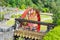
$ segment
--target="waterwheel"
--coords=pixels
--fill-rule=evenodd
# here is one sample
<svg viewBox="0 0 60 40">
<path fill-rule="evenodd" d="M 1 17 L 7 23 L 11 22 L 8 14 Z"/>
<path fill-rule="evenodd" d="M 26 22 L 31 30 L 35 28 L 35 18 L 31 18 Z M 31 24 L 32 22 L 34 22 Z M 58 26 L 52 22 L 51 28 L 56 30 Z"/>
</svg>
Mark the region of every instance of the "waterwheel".
<svg viewBox="0 0 60 40">
<path fill-rule="evenodd" d="M 38 10 L 30 8 L 29 8 L 25 10 L 21 17 L 22 18 L 29 20 L 38 21 L 40 21 L 40 15 Z M 31 31 L 32 30 L 33 30 L 34 27 L 36 30 L 36 31 L 40 32 L 40 24 L 26 23 L 27 22 L 23 23 L 20 25 L 24 24 L 26 29 L 27 28 L 29 27 Z"/>
<path fill-rule="evenodd" d="M 27 37 L 25 38 L 29 37 L 27 38 L 38 39 L 39 40 L 43 37 L 41 36 L 45 34 L 44 33 L 40 33 L 40 24 L 35 24 L 27 22 L 21 22 L 19 26 L 19 28 L 22 28 L 22 30 L 17 30 L 15 31 L 15 35 L 20 36 Z M 40 14 L 38 10 L 33 8 L 27 8 L 24 12 L 21 17 L 23 19 L 35 21 L 39 21 L 40 23 Z"/>
</svg>

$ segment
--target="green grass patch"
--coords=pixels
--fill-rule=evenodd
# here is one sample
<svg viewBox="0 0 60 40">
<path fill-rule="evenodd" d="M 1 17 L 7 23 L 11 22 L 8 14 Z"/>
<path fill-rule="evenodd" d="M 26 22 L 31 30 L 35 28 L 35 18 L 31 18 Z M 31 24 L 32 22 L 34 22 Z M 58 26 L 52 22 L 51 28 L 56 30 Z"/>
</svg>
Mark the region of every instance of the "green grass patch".
<svg viewBox="0 0 60 40">
<path fill-rule="evenodd" d="M 44 31 L 47 30 L 47 26 L 43 25 L 42 24 L 40 30 Z"/>
<path fill-rule="evenodd" d="M 45 20 L 42 22 L 52 23 L 54 21 L 52 20 Z"/>
<path fill-rule="evenodd" d="M 48 18 L 52 16 L 44 15 L 40 15 L 42 19 L 43 18 Z"/>
</svg>

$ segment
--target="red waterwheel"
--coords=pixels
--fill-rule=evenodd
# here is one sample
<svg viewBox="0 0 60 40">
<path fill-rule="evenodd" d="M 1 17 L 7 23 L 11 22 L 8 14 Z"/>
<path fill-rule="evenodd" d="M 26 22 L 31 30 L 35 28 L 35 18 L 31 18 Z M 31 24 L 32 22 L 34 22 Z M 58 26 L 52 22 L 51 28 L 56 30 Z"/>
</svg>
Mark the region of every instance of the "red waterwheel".
<svg viewBox="0 0 60 40">
<path fill-rule="evenodd" d="M 31 8 L 27 8 L 22 15 L 21 18 L 29 20 L 38 21 L 40 21 L 40 15 L 38 10 L 36 9 Z M 39 32 L 40 32 L 40 24 L 27 23 L 25 22 L 20 25 L 24 26 L 24 28 L 28 28 L 29 27 L 31 31 L 33 29 Z M 25 25 L 26 26 L 23 25 L 24 23 Z"/>
</svg>

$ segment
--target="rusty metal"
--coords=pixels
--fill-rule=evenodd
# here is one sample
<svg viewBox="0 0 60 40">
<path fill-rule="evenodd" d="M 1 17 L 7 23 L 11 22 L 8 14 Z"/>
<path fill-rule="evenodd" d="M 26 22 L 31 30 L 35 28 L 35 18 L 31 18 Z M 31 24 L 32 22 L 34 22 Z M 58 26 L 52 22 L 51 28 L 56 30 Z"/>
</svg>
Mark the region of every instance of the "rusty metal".
<svg viewBox="0 0 60 40">
<path fill-rule="evenodd" d="M 14 35 L 16 36 L 20 36 L 33 39 L 38 39 L 38 40 L 42 39 L 42 37 L 46 34 L 41 32 L 39 32 L 41 33 L 32 31 L 24 30 L 16 30 Z"/>
</svg>

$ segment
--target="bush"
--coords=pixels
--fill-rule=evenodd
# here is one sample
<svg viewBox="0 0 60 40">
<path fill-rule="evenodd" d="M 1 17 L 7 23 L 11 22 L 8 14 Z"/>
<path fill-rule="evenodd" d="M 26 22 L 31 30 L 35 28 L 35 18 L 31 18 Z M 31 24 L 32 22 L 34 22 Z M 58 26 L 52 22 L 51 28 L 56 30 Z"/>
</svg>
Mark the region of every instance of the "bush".
<svg viewBox="0 0 60 40">
<path fill-rule="evenodd" d="M 60 19 L 58 19 L 57 24 L 60 25 Z"/>
<path fill-rule="evenodd" d="M 21 9 L 26 9 L 26 5 L 22 4 L 21 7 Z"/>
<path fill-rule="evenodd" d="M 60 26 L 56 26 L 56 27 L 48 32 L 43 38 L 43 40 L 60 40 Z"/>
<path fill-rule="evenodd" d="M 49 12 L 49 9 L 47 8 L 43 8 L 42 11 L 46 13 L 47 12 Z"/>
</svg>

